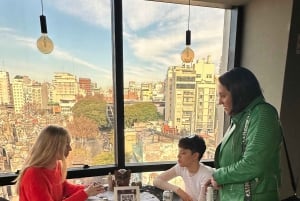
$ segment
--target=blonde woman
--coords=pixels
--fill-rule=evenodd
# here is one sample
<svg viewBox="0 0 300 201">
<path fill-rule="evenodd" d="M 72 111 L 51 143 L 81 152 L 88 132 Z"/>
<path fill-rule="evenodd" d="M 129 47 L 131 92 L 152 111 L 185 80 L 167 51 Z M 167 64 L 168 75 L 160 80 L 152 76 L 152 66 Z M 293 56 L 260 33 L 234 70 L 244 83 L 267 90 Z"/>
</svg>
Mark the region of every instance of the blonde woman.
<svg viewBox="0 0 300 201">
<path fill-rule="evenodd" d="M 67 169 L 65 160 L 71 150 L 70 142 L 71 138 L 67 130 L 61 127 L 50 125 L 42 130 L 32 148 L 16 181 L 17 192 L 19 195 L 19 201 L 85 201 L 90 196 L 96 195 L 104 191 L 103 185 L 90 185 L 86 187 L 79 185 L 75 185 L 68 183 L 66 179 Z"/>
</svg>

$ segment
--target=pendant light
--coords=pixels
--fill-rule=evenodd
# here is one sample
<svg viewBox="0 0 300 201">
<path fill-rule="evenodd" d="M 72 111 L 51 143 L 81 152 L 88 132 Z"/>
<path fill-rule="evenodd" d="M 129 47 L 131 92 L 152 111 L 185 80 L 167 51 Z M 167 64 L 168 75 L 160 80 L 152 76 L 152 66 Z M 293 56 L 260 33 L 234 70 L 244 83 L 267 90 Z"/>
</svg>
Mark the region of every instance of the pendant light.
<svg viewBox="0 0 300 201">
<path fill-rule="evenodd" d="M 40 21 L 41 31 L 41 35 L 37 41 L 37 47 L 41 53 L 48 54 L 52 52 L 54 48 L 54 46 L 52 40 L 48 37 L 47 32 L 46 16 L 43 15 L 43 0 L 41 0 L 42 14 L 41 16 L 40 14 Z"/>
<path fill-rule="evenodd" d="M 191 31 L 189 29 L 190 13 L 190 0 L 189 1 L 189 5 L 188 22 L 188 30 L 186 32 L 186 48 L 182 51 L 181 56 L 181 58 L 182 62 L 187 63 L 189 63 L 193 61 L 194 57 L 194 51 L 190 48 L 191 42 Z"/>
</svg>

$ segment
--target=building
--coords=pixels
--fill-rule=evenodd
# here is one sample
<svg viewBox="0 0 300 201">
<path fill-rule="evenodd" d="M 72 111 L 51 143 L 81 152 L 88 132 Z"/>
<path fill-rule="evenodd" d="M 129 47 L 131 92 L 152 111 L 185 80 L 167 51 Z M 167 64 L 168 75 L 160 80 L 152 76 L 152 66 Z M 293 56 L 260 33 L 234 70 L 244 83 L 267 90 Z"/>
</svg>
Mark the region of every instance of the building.
<svg viewBox="0 0 300 201">
<path fill-rule="evenodd" d="M 152 97 L 153 93 L 152 88 L 153 84 L 152 83 L 148 83 L 145 82 L 141 83 L 141 86 L 140 97 L 142 101 L 152 101 Z"/>
<path fill-rule="evenodd" d="M 82 88 L 85 93 L 84 96 L 91 96 L 92 94 L 92 88 L 91 79 L 87 78 L 79 78 L 79 87 L 81 90 Z"/>
<path fill-rule="evenodd" d="M 50 83 L 45 82 L 41 84 L 41 95 L 42 103 L 41 108 L 44 110 L 50 109 L 48 107 L 48 104 L 50 96 L 49 91 Z"/>
<path fill-rule="evenodd" d="M 213 133 L 216 125 L 215 120 L 216 108 L 215 110 L 216 100 L 216 92 L 215 69 L 215 65 L 210 61 L 210 57 L 208 55 L 207 59 L 197 60 L 196 63 L 191 66 L 188 65 L 184 66 L 177 66 L 169 67 L 167 74 L 165 99 L 166 103 L 165 120 L 172 123 L 171 127 L 177 128 L 180 134 L 184 134 L 199 133 L 204 131 Z"/>
<path fill-rule="evenodd" d="M 52 102 L 54 103 L 58 103 L 62 108 L 62 113 L 68 114 L 71 113 L 71 109 L 74 105 L 76 101 L 76 97 L 78 93 L 78 85 L 77 81 L 76 76 L 73 75 L 69 73 L 63 73 L 57 72 L 54 74 L 54 78 L 52 82 L 52 86 L 51 88 L 52 92 L 50 93 L 52 96 Z"/>
<path fill-rule="evenodd" d="M 12 103 L 12 91 L 10 83 L 9 73 L 4 71 L 0 71 L 0 104 L 3 105 L 11 105 Z"/>
<path fill-rule="evenodd" d="M 216 112 L 216 86 L 215 65 L 211 61 L 210 55 L 205 59 L 197 60 L 194 66 L 196 73 L 196 92 L 195 97 L 196 97 L 194 117 L 192 119 L 194 124 L 192 124 L 192 131 L 199 132 L 214 133 L 216 126 L 215 118 Z"/>
<path fill-rule="evenodd" d="M 34 108 L 38 110 L 41 110 L 42 108 L 42 87 L 41 83 L 36 82 L 32 84 L 32 103 Z"/>
<path fill-rule="evenodd" d="M 15 113 L 21 113 L 25 104 L 24 84 L 23 80 L 23 76 L 15 76 L 14 80 L 13 78 L 12 87 L 13 97 L 14 105 L 14 109 Z"/>
</svg>

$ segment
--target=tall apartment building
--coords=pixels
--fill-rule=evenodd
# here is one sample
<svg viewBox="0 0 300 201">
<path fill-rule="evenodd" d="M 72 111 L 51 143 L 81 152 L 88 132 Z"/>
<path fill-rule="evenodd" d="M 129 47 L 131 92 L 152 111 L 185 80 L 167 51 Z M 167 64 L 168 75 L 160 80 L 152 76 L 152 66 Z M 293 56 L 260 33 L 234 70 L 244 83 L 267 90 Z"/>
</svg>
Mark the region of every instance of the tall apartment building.
<svg viewBox="0 0 300 201">
<path fill-rule="evenodd" d="M 127 91 L 124 91 L 124 99 L 131 100 L 139 100 L 140 96 L 139 91 L 140 93 L 140 89 L 141 88 L 137 87 L 137 85 L 135 81 L 129 81 L 129 85 L 128 88 L 125 88 L 123 89 Z"/>
<path fill-rule="evenodd" d="M 42 109 L 42 87 L 41 83 L 36 82 L 32 84 L 32 103 L 34 107 L 34 108 L 39 110 Z"/>
<path fill-rule="evenodd" d="M 164 101 L 164 88 L 165 90 L 164 82 L 157 82 L 153 84 L 154 88 L 153 86 L 152 100 L 155 101 Z"/>
<path fill-rule="evenodd" d="M 54 79 L 52 80 L 51 93 L 50 91 L 51 99 L 52 103 L 55 103 L 60 105 L 62 113 L 66 114 L 70 114 L 71 113 L 71 109 L 74 105 L 76 101 L 76 97 L 78 94 L 78 85 L 77 81 L 76 76 L 73 75 L 69 73 L 65 73 L 57 72 L 54 75 Z"/>
<path fill-rule="evenodd" d="M 91 85 L 91 91 L 92 95 L 101 94 L 103 93 L 103 89 L 100 87 L 98 87 L 96 82 L 92 82 Z"/>
<path fill-rule="evenodd" d="M 46 109 L 41 106 L 43 105 L 42 90 L 42 85 L 36 81 L 32 81 L 28 76 L 22 76 L 18 75 L 13 79 L 12 86 L 13 102 L 15 113 L 21 113 L 26 111 L 24 110 L 31 111 L 32 111 L 32 109 L 38 110 L 43 109 Z"/>
<path fill-rule="evenodd" d="M 140 96 L 142 101 L 152 101 L 153 85 L 152 83 L 141 83 L 141 89 Z"/>
<path fill-rule="evenodd" d="M 24 85 L 23 76 L 18 76 L 20 75 L 16 76 L 15 76 L 12 82 L 12 87 L 13 97 L 14 107 L 15 113 L 21 113 L 23 112 L 23 108 L 25 104 L 25 100 Z"/>
<path fill-rule="evenodd" d="M 216 125 L 216 84 L 215 65 L 211 61 L 210 56 L 208 56 L 206 60 L 204 59 L 200 60 L 195 63 L 194 67 L 196 71 L 196 99 L 197 101 L 195 107 L 195 120 L 194 124 L 192 128 L 195 131 L 202 131 L 206 133 L 214 133 Z"/>
<path fill-rule="evenodd" d="M 91 96 L 92 94 L 92 88 L 91 79 L 87 78 L 79 78 L 79 88 L 83 90 L 85 92 L 84 96 Z"/>
<path fill-rule="evenodd" d="M 12 91 L 10 82 L 9 73 L 4 71 L 0 71 L 0 105 L 11 105 L 12 103 Z"/>
<path fill-rule="evenodd" d="M 176 128 L 180 133 L 185 134 L 205 132 L 205 133 L 214 132 L 215 126 L 215 119 L 216 109 L 215 110 L 216 97 L 215 65 L 210 60 L 210 56 L 207 59 L 199 60 L 191 66 L 170 66 L 167 72 L 165 92 L 165 119 L 171 127 Z"/>
<path fill-rule="evenodd" d="M 41 108 L 44 110 L 48 109 L 48 103 L 50 100 L 49 101 L 50 95 L 49 93 L 50 83 L 46 82 L 43 82 L 41 85 L 41 91 L 42 101 Z"/>
</svg>

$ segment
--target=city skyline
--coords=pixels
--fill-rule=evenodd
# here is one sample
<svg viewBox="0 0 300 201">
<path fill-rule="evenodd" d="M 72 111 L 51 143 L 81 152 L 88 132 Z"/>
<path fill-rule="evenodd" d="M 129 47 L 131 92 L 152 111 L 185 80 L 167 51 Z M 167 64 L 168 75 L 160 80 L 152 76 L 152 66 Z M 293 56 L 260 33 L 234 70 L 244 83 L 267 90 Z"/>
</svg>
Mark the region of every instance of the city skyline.
<svg viewBox="0 0 300 201">
<path fill-rule="evenodd" d="M 17 75 L 26 75 L 40 82 L 50 82 L 55 72 L 67 72 L 79 77 L 89 78 L 100 86 L 108 87 L 112 86 L 111 41 L 110 14 L 111 16 L 110 0 L 91 0 L 88 4 L 84 1 L 56 0 L 48 1 L 44 0 L 43 13 L 47 18 L 48 34 L 53 41 L 55 46 L 54 51 L 48 55 L 44 55 L 37 50 L 36 41 L 40 35 L 39 17 L 41 13 L 41 2 L 32 0 L 22 1 L 11 0 L 0 2 L 0 10 L 2 17 L 0 21 L 0 46 L 0 70 L 9 72 L 11 79 Z M 180 54 L 185 45 L 185 32 L 187 28 L 188 6 L 139 0 L 128 0 L 123 2 L 124 75 L 124 81 L 126 85 L 130 79 L 139 82 L 146 81 L 159 81 L 164 80 L 168 66 L 181 65 Z M 212 54 L 213 62 L 217 64 L 220 60 L 222 46 L 224 10 L 192 6 L 190 28 L 192 32 L 192 47 L 195 52 L 195 60 Z M 150 10 L 151 15 L 145 15 L 146 10 Z"/>
</svg>

